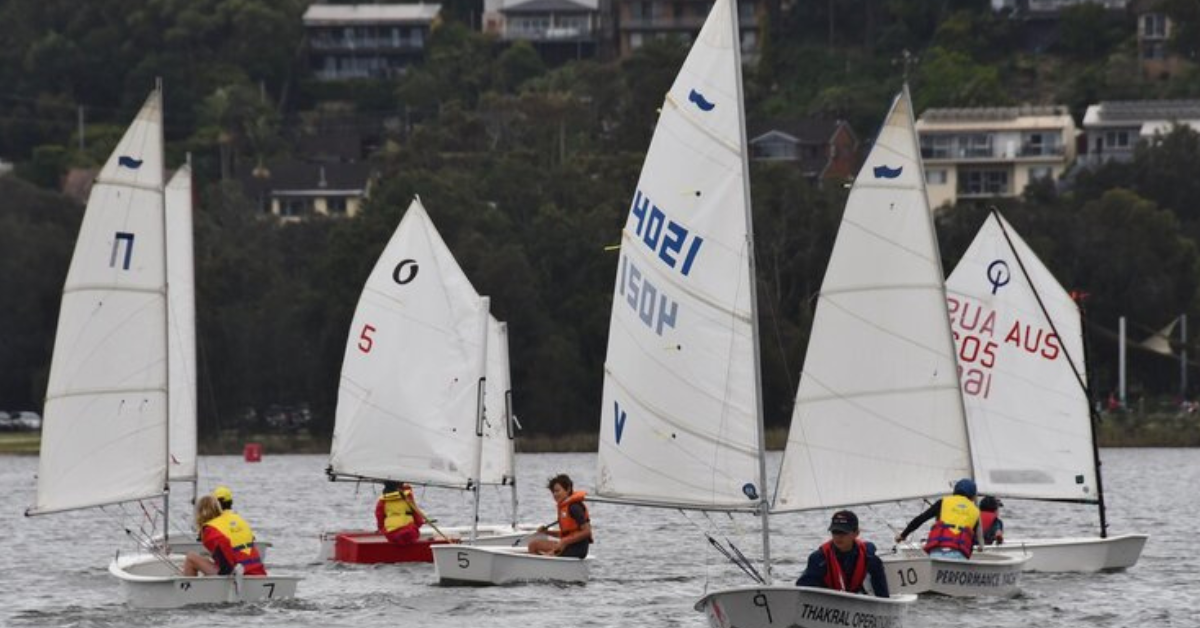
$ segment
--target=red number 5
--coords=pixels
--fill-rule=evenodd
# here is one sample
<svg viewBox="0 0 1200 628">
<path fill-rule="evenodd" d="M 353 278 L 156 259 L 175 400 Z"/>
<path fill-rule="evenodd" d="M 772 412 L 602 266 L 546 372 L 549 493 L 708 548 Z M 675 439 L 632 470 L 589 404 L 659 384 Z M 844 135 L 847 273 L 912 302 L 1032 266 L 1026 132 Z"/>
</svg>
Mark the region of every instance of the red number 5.
<svg viewBox="0 0 1200 628">
<path fill-rule="evenodd" d="M 358 345 L 359 350 L 364 353 L 369 353 L 373 346 L 373 340 L 370 335 L 372 333 L 376 331 L 376 328 L 369 324 L 365 324 L 360 336 L 360 341 Z"/>
</svg>

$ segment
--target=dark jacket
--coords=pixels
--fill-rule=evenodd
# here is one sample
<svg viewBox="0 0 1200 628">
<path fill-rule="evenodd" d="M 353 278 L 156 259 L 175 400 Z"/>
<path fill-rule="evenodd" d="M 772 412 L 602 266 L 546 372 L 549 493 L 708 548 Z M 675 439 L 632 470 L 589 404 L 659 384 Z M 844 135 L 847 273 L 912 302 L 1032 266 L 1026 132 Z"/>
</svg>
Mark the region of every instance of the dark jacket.
<svg viewBox="0 0 1200 628">
<path fill-rule="evenodd" d="M 889 590 L 882 560 L 876 554 L 875 544 L 868 542 L 864 544 L 867 551 L 867 579 L 870 583 L 876 597 L 889 597 Z M 805 570 L 796 582 L 796 586 L 803 586 L 825 588 L 825 578 L 828 567 L 824 553 L 818 549 L 810 554 Z M 858 557 L 857 544 L 846 554 L 834 549 L 844 574 L 852 573 Z M 861 588 L 857 593 L 866 593 Z"/>
</svg>

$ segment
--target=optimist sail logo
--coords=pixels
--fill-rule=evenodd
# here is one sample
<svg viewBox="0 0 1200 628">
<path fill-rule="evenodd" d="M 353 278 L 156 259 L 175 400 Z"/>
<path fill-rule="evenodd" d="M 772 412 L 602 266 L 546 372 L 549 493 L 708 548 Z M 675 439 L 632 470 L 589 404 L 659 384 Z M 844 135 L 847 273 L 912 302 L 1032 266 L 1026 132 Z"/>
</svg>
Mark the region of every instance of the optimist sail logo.
<svg viewBox="0 0 1200 628">
<path fill-rule="evenodd" d="M 707 112 L 715 108 L 716 104 L 709 101 L 699 92 L 694 89 L 692 89 L 689 94 L 688 100 L 696 105 L 701 110 Z"/>
<path fill-rule="evenodd" d="M 129 156 L 121 155 L 118 159 L 118 163 L 119 167 L 127 168 L 132 170 L 136 170 L 140 168 L 144 162 L 144 160 L 139 160 Z"/>
</svg>

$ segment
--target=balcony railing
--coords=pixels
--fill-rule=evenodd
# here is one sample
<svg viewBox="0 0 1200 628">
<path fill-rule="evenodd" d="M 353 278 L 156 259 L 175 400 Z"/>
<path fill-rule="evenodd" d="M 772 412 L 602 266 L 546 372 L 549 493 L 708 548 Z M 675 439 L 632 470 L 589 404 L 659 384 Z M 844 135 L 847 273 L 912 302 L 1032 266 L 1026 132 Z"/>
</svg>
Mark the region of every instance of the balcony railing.
<svg viewBox="0 0 1200 628">
<path fill-rule="evenodd" d="M 593 40 L 597 38 L 595 30 L 587 27 L 570 27 L 564 26 L 540 28 L 515 28 L 510 25 L 502 37 L 506 40 L 543 41 L 566 41 Z"/>
<path fill-rule="evenodd" d="M 621 28 L 627 30 L 700 30 L 706 18 L 702 16 L 683 16 L 681 17 L 630 17 L 621 19 Z"/>
<path fill-rule="evenodd" d="M 425 46 L 425 40 L 421 38 L 343 38 L 337 39 L 323 38 L 309 40 L 312 49 L 321 51 L 344 50 L 386 50 L 405 51 L 422 50 Z"/>
<path fill-rule="evenodd" d="M 1014 151 L 977 148 L 938 149 L 922 146 L 921 153 L 922 159 L 933 160 L 953 160 L 960 161 L 971 160 L 975 161 L 986 160 L 1011 160 L 1019 158 L 1060 157 L 1065 156 L 1065 146 L 1039 146 L 1025 145 Z"/>
</svg>

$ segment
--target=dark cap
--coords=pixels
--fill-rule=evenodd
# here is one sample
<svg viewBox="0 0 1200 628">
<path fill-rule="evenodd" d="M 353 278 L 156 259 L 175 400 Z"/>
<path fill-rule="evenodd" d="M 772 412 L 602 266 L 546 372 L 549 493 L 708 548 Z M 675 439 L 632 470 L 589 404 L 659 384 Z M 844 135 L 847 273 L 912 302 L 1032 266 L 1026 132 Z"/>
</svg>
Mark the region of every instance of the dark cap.
<svg viewBox="0 0 1200 628">
<path fill-rule="evenodd" d="M 846 510 L 835 512 L 832 517 L 829 531 L 834 532 L 854 532 L 859 529 L 858 518 L 852 511 Z"/>
<path fill-rule="evenodd" d="M 985 511 L 993 512 L 1004 505 L 1002 501 L 998 498 L 993 496 L 984 496 L 980 502 L 979 506 L 980 510 Z"/>
</svg>

